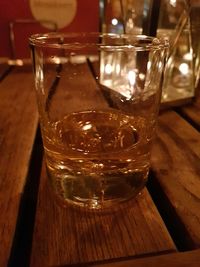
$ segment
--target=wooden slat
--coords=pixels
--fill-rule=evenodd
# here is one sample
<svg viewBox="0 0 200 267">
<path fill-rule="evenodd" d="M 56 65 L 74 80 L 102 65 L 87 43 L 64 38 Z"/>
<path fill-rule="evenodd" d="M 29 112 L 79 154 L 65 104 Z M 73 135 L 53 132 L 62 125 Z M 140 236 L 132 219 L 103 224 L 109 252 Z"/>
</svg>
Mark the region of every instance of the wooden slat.
<svg viewBox="0 0 200 267">
<path fill-rule="evenodd" d="M 148 254 L 160 252 L 168 252 L 175 251 L 175 247 L 156 208 L 153 203 L 146 189 L 142 193 L 137 199 L 125 204 L 119 205 L 119 210 L 108 214 L 94 213 L 89 213 L 85 211 L 71 209 L 70 207 L 62 208 L 55 204 L 54 198 L 50 198 L 50 194 L 47 187 L 47 180 L 45 168 L 43 171 L 41 180 L 33 241 L 33 246 L 31 262 L 31 266 L 57 266 L 69 263 L 82 263 L 107 259 Z M 65 76 L 61 77 L 58 90 L 51 102 L 51 108 L 53 109 L 56 98 L 60 98 L 60 106 L 62 106 L 62 100 L 66 99 L 64 104 L 66 109 L 73 108 L 78 110 L 86 108 L 97 109 L 97 101 L 99 108 L 109 108 L 109 104 L 97 84 L 89 69 L 83 76 L 79 76 L 79 81 L 73 89 L 73 95 L 66 96 L 62 95 L 62 88 L 70 85 L 65 80 Z M 87 66 L 79 66 L 82 68 Z M 70 101 L 66 102 L 68 98 Z M 74 106 L 73 97 L 75 102 Z"/>
<path fill-rule="evenodd" d="M 122 261 L 114 263 L 108 262 L 110 263 L 98 264 L 91 265 L 94 267 L 170 267 L 199 267 L 200 259 L 200 250 L 193 250 L 195 251 L 191 251 L 182 253 L 176 253 L 165 255 L 151 257 L 147 257 L 147 258 Z"/>
<path fill-rule="evenodd" d="M 58 266 L 63 264 L 88 262 L 122 257 L 133 256 L 175 251 L 175 247 L 146 189 L 135 199 L 120 205 L 117 210 L 115 209 L 111 212 L 103 214 L 99 213 L 90 213 L 82 210 L 74 209 L 67 207 L 63 208 L 57 204 L 49 189 L 46 174 L 45 168 L 43 168 L 40 187 L 34 234 L 31 264 L 32 267 L 45 266 Z"/>
<path fill-rule="evenodd" d="M 2 74 L 9 66 L 7 64 L 3 63 L 0 61 L 0 74 Z"/>
<path fill-rule="evenodd" d="M 22 68 L 15 70 L 0 83 L 0 149 L 1 153 L 0 162 L 0 240 L 0 266 L 7 266 L 9 256 L 13 240 L 20 201 L 22 195 L 27 173 L 38 120 L 38 116 L 36 111 L 35 96 L 33 88 L 33 75 L 30 68 L 27 72 Z"/>
<path fill-rule="evenodd" d="M 152 168 L 158 182 L 168 202 L 166 209 L 163 212 L 169 217 L 168 211 L 170 206 L 176 216 L 175 218 L 171 217 L 170 219 L 171 223 L 178 233 L 180 239 L 183 240 L 186 246 L 192 248 L 200 247 L 200 134 L 194 128 L 178 115 L 174 112 L 170 111 L 162 114 L 159 119 L 159 125 L 157 133 L 157 138 L 152 153 Z M 156 194 L 162 196 L 161 191 Z"/>
<path fill-rule="evenodd" d="M 5 75 L 9 75 L 7 74 L 11 71 L 12 67 L 12 66 L 7 65 L 9 64 L 1 63 L 1 59 L 0 61 L 0 82 L 7 76 Z"/>
<path fill-rule="evenodd" d="M 196 88 L 195 97 L 190 105 L 185 105 L 177 109 L 181 114 L 182 115 L 199 130 L 200 130 L 200 83 L 199 83 Z"/>
<path fill-rule="evenodd" d="M 103 109 L 108 108 L 108 104 L 105 99 L 102 93 L 91 72 L 86 62 L 75 67 L 75 69 L 71 66 L 66 70 L 65 70 L 63 66 L 63 70 L 60 75 L 61 77 L 58 84 L 54 94 L 51 100 L 51 104 L 50 115 L 54 111 L 58 112 L 58 102 L 59 104 L 59 110 L 70 113 L 85 110 L 92 110 Z M 65 71 L 69 72 L 68 75 L 65 75 Z M 68 76 L 71 71 L 71 77 Z M 50 84 L 45 86 L 52 86 Z M 76 75 L 73 73 L 75 71 Z M 51 79 L 49 79 L 51 82 L 52 83 Z"/>
<path fill-rule="evenodd" d="M 185 106 L 180 109 L 181 114 L 185 116 L 188 119 L 199 129 L 200 129 L 200 101 L 198 102 L 197 102 L 192 105 Z"/>
</svg>

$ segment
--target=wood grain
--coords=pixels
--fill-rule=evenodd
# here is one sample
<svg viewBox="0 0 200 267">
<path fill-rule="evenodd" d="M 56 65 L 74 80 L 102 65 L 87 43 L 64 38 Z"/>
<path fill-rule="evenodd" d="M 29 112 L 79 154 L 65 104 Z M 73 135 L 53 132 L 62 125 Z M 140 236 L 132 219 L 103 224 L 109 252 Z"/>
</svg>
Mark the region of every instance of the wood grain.
<svg viewBox="0 0 200 267">
<path fill-rule="evenodd" d="M 7 76 L 13 67 L 8 65 L 4 63 L 1 63 L 1 59 L 0 61 L 0 82 Z"/>
<path fill-rule="evenodd" d="M 123 266 L 144 267 L 154 266 L 159 267 L 180 267 L 185 266 L 198 267 L 200 260 L 200 249 L 183 253 L 177 253 L 176 248 L 146 188 L 134 199 L 122 204 L 110 211 L 103 213 L 89 212 L 68 206 L 64 208 L 58 204 L 49 187 L 48 180 L 44 164 L 42 171 L 31 255 L 31 267 L 60 266 L 65 266 L 69 264 L 76 264 L 87 263 L 97 267 L 104 266 L 119 267 Z M 29 167 L 29 163 L 38 122 L 32 71 L 31 66 L 27 67 L 14 67 L 9 74 L 4 76 L 0 83 L 0 150 L 2 154 L 0 160 L 0 267 L 7 266 L 13 241 L 19 208 Z M 160 197 L 162 209 L 161 214 L 165 213 L 165 217 L 172 215 L 169 219 L 171 226 L 177 230 L 180 237 L 184 239 L 190 249 L 200 248 L 200 137 L 200 133 L 176 113 L 172 111 L 165 111 L 160 116 L 156 140 L 152 152 L 152 169 L 155 177 L 150 177 L 150 181 L 156 181 L 155 193 Z M 55 95 L 59 99 L 69 100 L 68 108 L 74 107 L 78 100 L 81 110 L 95 99 L 99 101 L 99 108 L 109 108 L 109 102 L 99 89 L 94 80 L 87 80 L 83 75 L 82 82 L 87 89 L 80 94 L 81 87 L 74 89 L 74 95 Z M 194 104 L 178 108 L 181 114 L 200 130 L 200 110 L 199 99 Z M 63 78 L 60 84 L 61 88 L 65 86 L 66 82 Z M 0 66 L 0 73 L 5 70 L 3 66 Z M 86 87 L 89 81 L 92 87 Z M 96 93 L 91 89 L 96 86 Z M 161 202 L 164 197 L 166 202 Z M 61 111 L 64 106 L 60 105 Z M 159 256 L 157 254 L 168 254 Z M 156 191 L 158 187 L 160 191 Z"/>
<path fill-rule="evenodd" d="M 33 247 L 31 261 L 31 266 L 50 266 L 75 263 L 83 263 L 107 259 L 156 253 L 175 251 L 175 247 L 146 189 L 142 193 L 136 200 L 131 201 L 119 206 L 117 210 L 105 214 L 88 212 L 70 208 L 71 207 L 62 208 L 55 203 L 55 199 L 50 196 L 45 168 L 44 167 L 41 179 L 34 234 L 33 239 Z M 72 65 L 69 69 L 63 67 L 59 83 L 49 105 L 50 117 L 57 115 L 61 112 L 73 112 L 81 110 L 104 109 L 109 109 L 109 104 L 104 96 L 87 65 L 83 64 L 78 66 L 74 71 Z M 68 72 L 74 74 L 68 78 Z M 53 110 L 58 112 L 52 112 Z"/>
<path fill-rule="evenodd" d="M 185 115 L 183 116 L 186 117 L 186 119 L 187 119 L 200 130 L 200 101 L 197 101 L 192 105 L 185 106 L 180 109 L 181 115 Z"/>
<path fill-rule="evenodd" d="M 7 262 L 9 257 L 10 251 L 12 245 L 19 205 L 23 191 L 27 173 L 38 120 L 38 116 L 36 111 L 35 96 L 33 88 L 33 80 L 32 71 L 26 71 L 22 68 L 16 69 L 0 83 L 0 149 L 1 153 L 0 162 L 0 240 L 0 266 L 7 266 Z"/>
<path fill-rule="evenodd" d="M 134 200 L 129 201 L 106 213 L 94 213 L 68 207 L 64 208 L 57 204 L 49 189 L 45 167 L 42 172 L 39 196 L 37 210 L 33 243 L 31 267 L 46 266 L 58 266 L 63 264 L 80 263 L 117 258 L 150 254 L 175 251 L 175 247 L 150 197 L 146 189 Z"/>
<path fill-rule="evenodd" d="M 176 218 L 180 225 L 176 225 L 175 218 L 171 217 L 170 219 L 177 231 L 180 231 L 179 238 L 182 239 L 189 248 L 195 248 L 200 247 L 200 134 L 194 128 L 178 115 L 174 112 L 170 111 L 164 113 L 160 116 L 157 134 L 157 138 L 152 151 L 152 168 L 160 187 L 167 199 L 168 203 L 165 203 L 166 207 L 163 207 L 164 213 L 169 209 L 170 205 L 173 210 L 173 214 L 176 214 Z M 162 192 L 158 193 L 162 196 Z M 169 216 L 166 212 L 166 217 Z"/>
<path fill-rule="evenodd" d="M 200 257 L 200 250 L 193 250 L 195 251 L 191 251 L 182 253 L 173 253 L 171 254 L 152 257 L 149 257 L 141 259 L 135 259 L 117 262 L 115 263 L 110 263 L 112 262 L 101 264 L 95 264 L 91 266 L 96 267 L 170 267 L 199 267 Z"/>
</svg>

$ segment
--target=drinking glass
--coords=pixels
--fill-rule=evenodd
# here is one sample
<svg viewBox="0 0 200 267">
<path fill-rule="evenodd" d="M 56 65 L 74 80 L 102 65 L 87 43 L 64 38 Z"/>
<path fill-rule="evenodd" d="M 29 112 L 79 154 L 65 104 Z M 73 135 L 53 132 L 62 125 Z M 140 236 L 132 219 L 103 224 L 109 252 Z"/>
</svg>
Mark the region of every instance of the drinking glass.
<svg viewBox="0 0 200 267">
<path fill-rule="evenodd" d="M 45 156 L 47 172 L 53 191 L 59 200 L 65 205 L 70 204 L 97 210 L 109 208 L 118 203 L 127 200 L 136 196 L 146 184 L 150 165 L 150 150 L 158 113 L 161 94 L 162 75 L 166 48 L 166 42 L 153 37 L 128 35 L 91 33 L 73 33 L 69 34 L 51 33 L 34 35 L 30 37 L 35 84 Z"/>
</svg>

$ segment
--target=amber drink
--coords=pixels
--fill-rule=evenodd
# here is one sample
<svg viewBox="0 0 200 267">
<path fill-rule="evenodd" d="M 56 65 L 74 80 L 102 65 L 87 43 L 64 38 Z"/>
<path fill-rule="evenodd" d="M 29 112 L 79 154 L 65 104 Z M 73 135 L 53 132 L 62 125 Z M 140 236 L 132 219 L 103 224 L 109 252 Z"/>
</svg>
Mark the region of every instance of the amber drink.
<svg viewBox="0 0 200 267">
<path fill-rule="evenodd" d="M 76 205 L 90 209 L 99 209 L 110 208 L 120 202 L 125 201 L 136 196 L 146 184 L 150 165 L 150 151 L 158 113 L 161 91 L 161 81 L 166 44 L 155 38 L 144 36 L 138 36 L 103 34 L 49 34 L 32 36 L 30 40 L 32 49 L 34 71 L 37 96 L 48 177 L 55 193 L 62 203 Z"/>
</svg>

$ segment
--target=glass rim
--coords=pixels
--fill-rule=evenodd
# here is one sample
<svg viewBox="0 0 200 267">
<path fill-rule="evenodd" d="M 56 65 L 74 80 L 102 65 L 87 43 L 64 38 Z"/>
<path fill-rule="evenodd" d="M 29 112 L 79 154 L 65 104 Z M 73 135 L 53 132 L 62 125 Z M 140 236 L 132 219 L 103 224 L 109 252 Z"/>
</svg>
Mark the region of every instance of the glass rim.
<svg viewBox="0 0 200 267">
<path fill-rule="evenodd" d="M 85 32 L 73 32 L 69 33 L 59 32 L 53 32 L 49 33 L 40 33 L 34 34 L 29 37 L 29 44 L 35 47 L 46 48 L 53 48 L 62 49 L 60 48 L 66 49 L 73 46 L 76 47 L 94 47 L 94 46 L 102 48 L 121 48 L 121 49 L 125 48 L 137 50 L 161 50 L 169 47 L 169 43 L 168 38 L 161 38 L 140 34 L 142 35 L 134 34 L 125 34 L 109 33 L 89 32 L 91 33 Z M 76 41 L 68 43 L 67 41 L 71 38 L 110 38 L 110 40 L 129 40 L 131 44 L 110 44 L 106 43 L 106 44 L 98 42 L 92 42 L 86 41 L 82 42 Z M 60 39 L 60 42 L 57 40 Z M 141 41 L 141 43 L 138 42 Z"/>
</svg>

